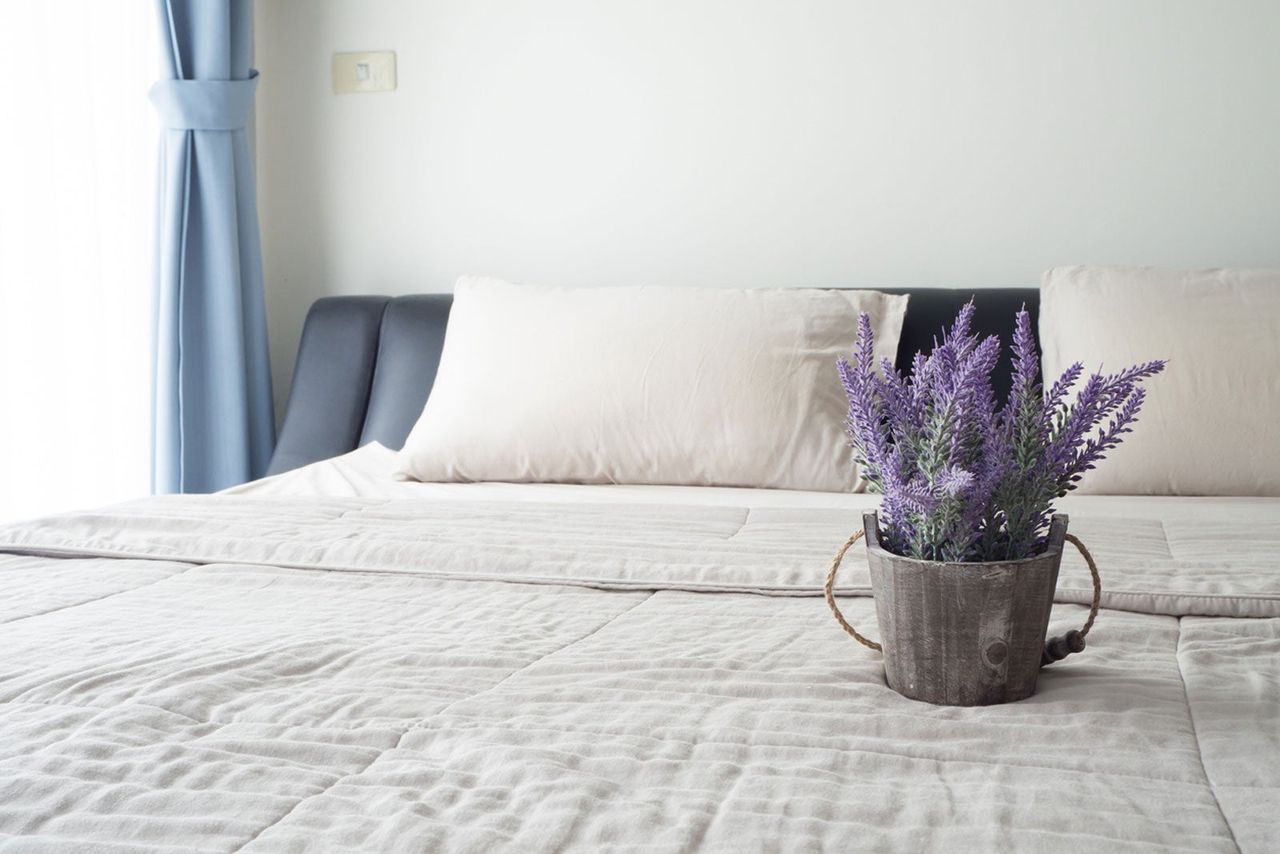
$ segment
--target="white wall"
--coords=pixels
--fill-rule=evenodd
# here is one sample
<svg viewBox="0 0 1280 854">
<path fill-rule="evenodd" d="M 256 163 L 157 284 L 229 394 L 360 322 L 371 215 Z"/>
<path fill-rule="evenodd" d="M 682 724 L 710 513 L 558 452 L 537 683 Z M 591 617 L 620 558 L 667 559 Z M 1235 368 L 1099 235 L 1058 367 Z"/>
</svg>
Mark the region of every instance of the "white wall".
<svg viewBox="0 0 1280 854">
<path fill-rule="evenodd" d="M 1092 262 L 1280 266 L 1280 4 L 1274 0 L 929 0 L 258 0 L 256 44 L 262 77 L 257 116 L 258 163 L 277 397 L 283 400 L 305 309 L 326 294 L 446 291 L 463 271 L 564 284 L 1028 286 L 1051 264 Z M 395 49 L 400 89 L 390 94 L 334 96 L 328 83 L 331 52 Z"/>
</svg>

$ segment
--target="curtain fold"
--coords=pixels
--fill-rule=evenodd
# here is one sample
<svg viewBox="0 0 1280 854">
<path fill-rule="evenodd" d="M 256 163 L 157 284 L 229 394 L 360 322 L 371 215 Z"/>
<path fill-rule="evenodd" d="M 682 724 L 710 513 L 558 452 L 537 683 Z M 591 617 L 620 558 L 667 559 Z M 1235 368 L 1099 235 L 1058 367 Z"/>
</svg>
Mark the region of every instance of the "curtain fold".
<svg viewBox="0 0 1280 854">
<path fill-rule="evenodd" d="M 157 0 L 161 50 L 161 76 L 149 93 L 161 125 L 154 347 L 152 489 L 156 492 L 210 492 L 251 479 L 265 472 L 274 441 L 274 423 L 253 163 L 246 128 L 252 109 L 258 73 L 250 67 L 253 4 L 248 0 Z"/>
</svg>

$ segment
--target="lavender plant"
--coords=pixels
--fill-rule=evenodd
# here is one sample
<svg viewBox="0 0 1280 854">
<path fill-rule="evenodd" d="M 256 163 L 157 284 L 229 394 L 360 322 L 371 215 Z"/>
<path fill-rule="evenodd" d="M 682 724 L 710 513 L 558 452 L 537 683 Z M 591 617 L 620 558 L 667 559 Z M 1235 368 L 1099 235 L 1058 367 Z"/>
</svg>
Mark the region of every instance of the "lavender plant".
<svg viewBox="0 0 1280 854">
<path fill-rule="evenodd" d="M 886 358 L 877 369 L 873 355 L 874 339 L 868 315 L 860 315 L 858 340 L 851 360 L 840 359 L 837 366 L 850 405 L 846 425 L 858 464 L 874 491 L 884 493 L 880 512 L 883 545 L 896 553 L 921 559 L 947 561 L 997 561 L 1029 557 L 1042 549 L 1055 499 L 1066 494 L 1131 431 L 1146 395 L 1141 383 L 1161 371 L 1166 363 L 1156 360 L 1111 374 L 1094 373 L 1083 383 L 1073 401 L 1067 398 L 1085 371 L 1081 363 L 1074 364 L 1045 392 L 1037 377 L 1037 358 L 1028 311 L 1018 311 L 1012 345 L 1013 385 L 1005 404 L 997 405 L 991 379 L 1001 350 L 996 335 L 980 339 L 971 329 L 975 306 L 970 300 L 928 355 L 917 353 L 906 377 Z"/>
</svg>

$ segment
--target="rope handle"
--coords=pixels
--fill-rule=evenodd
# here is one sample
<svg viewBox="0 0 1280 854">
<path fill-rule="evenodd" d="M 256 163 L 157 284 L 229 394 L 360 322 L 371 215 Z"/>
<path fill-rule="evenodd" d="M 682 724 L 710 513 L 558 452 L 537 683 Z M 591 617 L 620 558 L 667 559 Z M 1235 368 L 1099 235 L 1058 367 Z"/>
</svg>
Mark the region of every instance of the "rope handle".
<svg viewBox="0 0 1280 854">
<path fill-rule="evenodd" d="M 855 532 L 837 552 L 834 557 L 826 577 L 824 588 L 826 602 L 833 615 L 844 631 L 861 644 L 873 650 L 882 651 L 882 646 L 878 643 L 868 639 L 859 633 L 849 624 L 836 604 L 833 591 L 835 576 L 847 551 L 864 536 L 864 531 L 860 530 Z"/>
<path fill-rule="evenodd" d="M 1085 638 L 1092 628 L 1100 608 L 1101 586 L 1100 575 L 1092 555 L 1079 538 L 1067 532 L 1064 539 L 1073 544 L 1085 560 L 1091 573 L 1093 591 L 1089 614 L 1082 628 L 1048 640 L 1042 653 L 1041 667 L 1062 659 L 1073 653 L 1081 652 L 1085 647 Z M 836 574 L 847 551 L 865 535 L 860 529 L 852 535 L 835 554 L 827 574 L 824 589 L 826 602 L 833 615 L 843 630 L 859 643 L 873 650 L 882 651 L 882 645 L 862 635 L 847 621 L 836 603 L 833 590 Z"/>
<path fill-rule="evenodd" d="M 1093 626 L 1100 606 L 1101 584 L 1098 568 L 1091 554 L 1080 539 L 1072 534 L 1066 533 L 1064 539 L 1073 544 L 1085 560 L 1091 575 L 1093 590 L 1089 613 L 1082 628 L 1078 630 L 1070 630 L 1064 635 L 1051 638 L 1046 642 L 1042 653 L 1041 666 L 1046 666 L 1062 659 L 1073 653 L 1082 652 L 1085 647 L 1085 638 Z"/>
</svg>

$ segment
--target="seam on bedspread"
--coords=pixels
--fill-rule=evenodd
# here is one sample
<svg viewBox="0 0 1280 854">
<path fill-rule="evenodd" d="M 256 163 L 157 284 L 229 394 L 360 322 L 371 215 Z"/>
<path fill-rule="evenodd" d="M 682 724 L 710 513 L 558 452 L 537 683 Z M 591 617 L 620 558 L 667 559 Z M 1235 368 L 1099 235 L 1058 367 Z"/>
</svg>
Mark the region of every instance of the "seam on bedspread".
<svg viewBox="0 0 1280 854">
<path fill-rule="evenodd" d="M 212 726 L 220 728 L 234 722 L 221 722 L 196 718 L 190 715 L 162 706 L 133 699 L 109 706 L 100 706 L 89 704 L 55 700 L 41 700 L 12 699 L 0 701 L 0 706 L 34 706 L 64 709 L 75 709 L 93 713 L 97 715 L 134 706 L 161 712 L 183 718 L 199 726 Z M 36 752 L 46 749 L 48 745 L 38 748 Z M 271 724 L 254 724 L 268 726 Z"/>
<path fill-rule="evenodd" d="M 191 567 L 223 565 L 292 570 L 407 577 L 438 581 L 470 581 L 576 587 L 624 592 L 685 591 L 803 598 L 820 597 L 823 591 L 819 584 L 775 585 L 642 579 L 638 580 L 567 576 L 517 576 L 468 572 L 458 573 L 418 570 L 412 571 L 344 565 L 234 559 L 207 560 L 175 555 L 138 553 L 119 550 L 0 544 L 0 553 L 55 558 L 96 557 L 106 559 L 143 560 L 187 564 Z M 1180 601 L 1267 603 L 1280 602 L 1280 594 L 1266 593 L 1235 594 L 1207 592 L 1159 592 L 1109 588 L 1103 592 L 1102 608 L 1106 609 L 1175 617 L 1202 616 L 1247 619 L 1271 619 L 1279 616 L 1273 613 L 1255 614 L 1225 613 L 1169 607 Z M 1088 604 L 1091 593 L 1087 588 L 1063 588 L 1058 590 L 1054 600 L 1056 604 Z M 835 596 L 869 598 L 873 594 L 869 586 L 835 587 Z M 1155 607 L 1141 607 L 1142 600 L 1157 603 Z"/>
<path fill-rule="evenodd" d="M 1043 771 L 1061 775 L 1082 775 L 1086 778 L 1100 776 L 1116 779 L 1129 779 L 1147 782 L 1156 782 L 1202 790 L 1209 786 L 1205 781 L 1190 779 L 1180 779 L 1144 773 L 1077 768 L 1007 759 L 969 759 L 912 754 L 871 748 L 828 745 L 802 745 L 781 741 L 754 741 L 749 746 L 773 748 L 777 747 L 863 755 L 942 765 L 971 765 L 989 768 L 1014 768 Z M 679 739 L 670 735 L 652 736 L 612 731 L 594 731 L 588 728 L 571 728 L 548 726 L 511 725 L 486 721 L 456 719 L 448 722 L 451 729 L 500 729 L 508 732 L 592 735 L 601 737 L 622 736 L 633 738 L 650 738 L 661 743 L 688 746 L 712 745 L 732 747 L 744 746 L 744 741 L 718 738 Z M 837 772 L 823 772 L 836 779 L 844 779 Z M 421 732 L 425 730 L 421 723 L 410 728 Z M 1081 786 L 1088 786 L 1088 779 L 1080 781 Z"/>
<path fill-rule="evenodd" d="M 1213 798 L 1215 805 L 1228 831 L 1231 841 L 1237 852 L 1242 851 L 1231 824 L 1223 809 L 1214 784 L 1208 773 L 1204 761 L 1203 753 L 1196 725 L 1194 708 L 1190 700 L 1188 687 L 1182 665 L 1181 655 L 1183 635 L 1183 622 L 1185 618 L 1178 618 L 1178 635 L 1175 647 L 1175 661 L 1183 691 L 1197 756 L 1207 786 Z"/>
<path fill-rule="evenodd" d="M 1068 775 L 1102 776 L 1118 779 L 1130 779 L 1203 789 L 1211 786 L 1201 781 L 1119 771 L 1074 768 L 1057 765 L 999 759 L 969 759 L 912 754 L 865 747 L 802 745 L 784 741 L 756 741 L 753 746 L 795 748 L 832 752 L 850 753 L 946 765 L 976 765 L 984 767 L 1012 767 Z M 692 741 L 667 734 L 659 737 L 586 728 L 497 724 L 491 721 L 455 717 L 446 724 L 453 730 L 500 728 L 514 732 L 543 732 L 555 734 L 575 733 L 599 736 L 623 735 L 648 738 L 665 744 L 743 746 L 743 741 L 728 739 L 702 738 Z M 197 725 L 221 727 L 239 723 L 250 726 L 287 728 L 295 725 L 261 721 L 235 721 L 203 720 L 163 706 L 131 700 L 116 707 L 99 706 L 63 701 L 7 700 L 0 703 L 4 706 L 35 706 L 78 709 L 98 714 L 131 704 L 184 718 Z M 482 696 L 533 665 L 590 637 L 586 635 L 513 671 L 488 688 L 453 701 L 438 711 L 411 724 L 400 733 L 398 739 L 412 732 L 429 732 L 428 726 L 456 704 Z M 322 729 L 341 731 L 357 731 L 362 728 L 338 727 L 326 725 Z M 1240 785 L 1234 788 L 1260 788 Z M 836 779 L 841 776 L 829 771 Z M 394 749 L 398 744 L 385 749 Z"/>
<path fill-rule="evenodd" d="M 614 615 L 589 632 L 563 645 L 532 660 L 512 671 L 489 687 L 470 695 L 456 699 L 440 709 L 410 725 L 406 732 L 421 728 L 426 722 L 449 712 L 454 706 L 492 692 L 513 678 L 550 657 L 565 651 L 593 637 L 598 633 L 652 599 L 655 594 L 651 592 L 648 596 Z"/>
<path fill-rule="evenodd" d="M 1177 558 L 1173 552 L 1173 543 L 1170 537 L 1163 518 L 1157 520 L 1162 540 L 1164 544 L 1167 559 L 1174 563 L 1177 563 Z"/>
<path fill-rule="evenodd" d="M 735 538 L 742 533 L 750 520 L 752 513 L 752 508 L 746 508 L 741 522 L 733 533 L 723 539 L 727 542 Z"/>
<path fill-rule="evenodd" d="M 177 563 L 186 563 L 183 569 L 161 578 L 151 580 L 133 587 L 108 593 L 101 596 L 53 608 L 48 610 L 16 617 L 6 620 L 0 620 L 0 626 L 6 626 L 24 620 L 56 613 L 60 611 L 95 603 L 115 596 L 129 593 L 146 588 L 153 585 L 167 581 L 182 575 L 201 564 L 179 561 L 164 560 L 156 562 Z"/>
<path fill-rule="evenodd" d="M 337 776 L 331 783 L 319 792 L 301 797 L 281 816 L 255 832 L 253 836 L 232 850 L 236 852 L 242 851 L 271 829 L 284 821 L 304 803 L 314 798 L 322 796 L 344 781 L 364 773 L 386 754 L 399 748 L 405 737 L 431 719 L 445 713 L 455 705 L 493 691 L 512 678 L 544 660 L 592 637 L 616 621 L 650 600 L 655 593 L 651 593 L 645 598 L 622 610 L 588 632 L 522 665 L 483 690 L 455 700 L 442 708 L 414 722 L 401 731 L 395 744 L 377 752 L 370 761 L 358 770 Z"/>
</svg>

